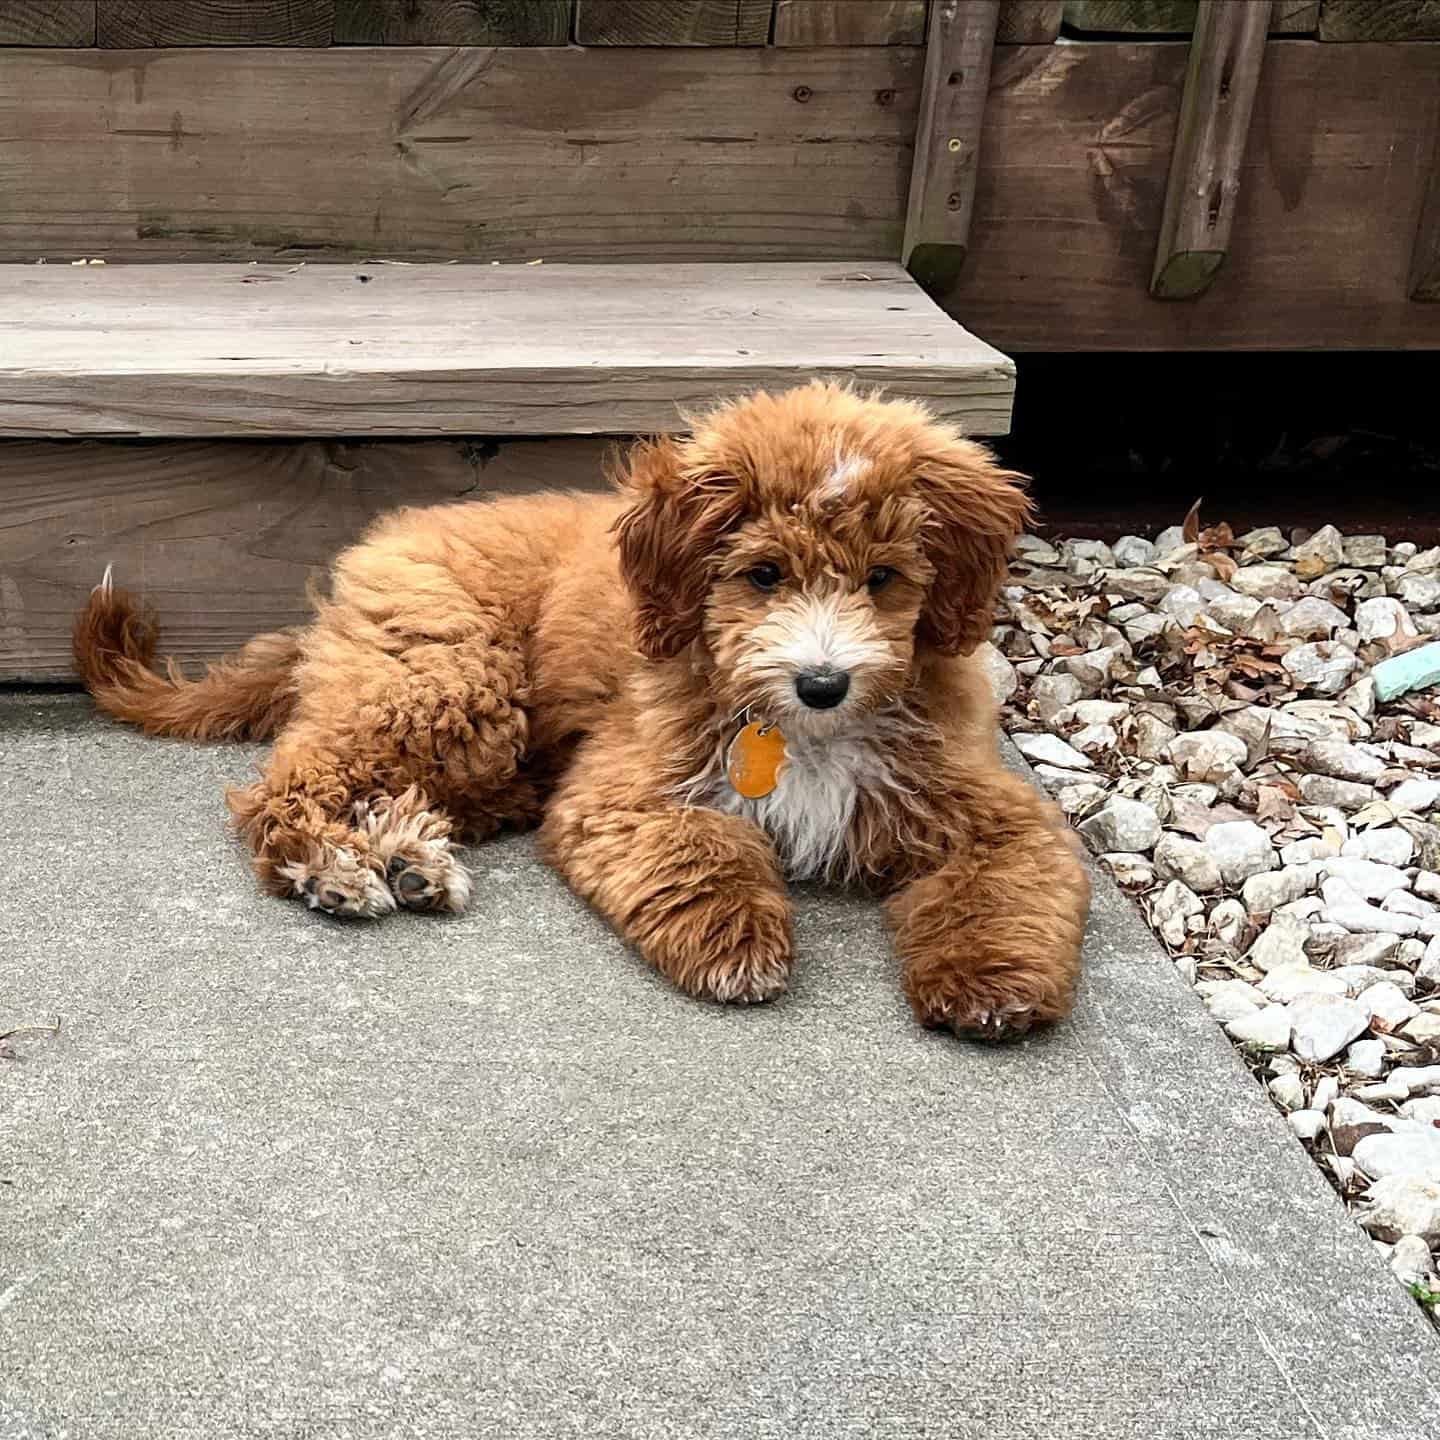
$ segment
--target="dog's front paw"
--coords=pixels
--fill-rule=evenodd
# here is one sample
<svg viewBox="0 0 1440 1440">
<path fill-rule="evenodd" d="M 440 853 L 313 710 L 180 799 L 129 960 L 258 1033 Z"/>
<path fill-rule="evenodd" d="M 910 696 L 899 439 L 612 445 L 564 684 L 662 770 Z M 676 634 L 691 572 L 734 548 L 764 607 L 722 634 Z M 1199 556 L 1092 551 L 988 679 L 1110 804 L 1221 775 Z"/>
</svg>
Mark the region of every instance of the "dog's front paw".
<svg viewBox="0 0 1440 1440">
<path fill-rule="evenodd" d="M 450 837 L 450 820 L 426 808 L 422 797 L 413 788 L 398 797 L 377 796 L 356 806 L 354 823 L 367 835 L 370 851 L 384 867 L 386 882 L 398 906 L 413 910 L 464 911 L 471 897 L 472 877 L 452 851 Z"/>
<path fill-rule="evenodd" d="M 775 998 L 787 989 L 792 960 L 789 907 L 782 896 L 767 894 L 745 898 L 716 895 L 697 902 L 675 917 L 644 947 L 650 960 L 683 990 L 696 997 L 726 1003 L 757 1004 Z"/>
<path fill-rule="evenodd" d="M 396 901 L 384 879 L 367 859 L 347 846 L 318 846 L 307 860 L 282 866 L 279 872 L 291 885 L 293 893 L 311 908 L 344 918 L 377 918 L 395 911 Z"/>
<path fill-rule="evenodd" d="M 957 1036 L 994 1045 L 1017 1041 L 1035 1029 L 1061 1019 L 1070 1010 L 1069 995 L 1023 982 L 1020 977 L 975 977 L 952 971 L 921 977 L 909 975 L 907 989 L 917 1019 L 928 1027 L 952 1030 Z"/>
</svg>

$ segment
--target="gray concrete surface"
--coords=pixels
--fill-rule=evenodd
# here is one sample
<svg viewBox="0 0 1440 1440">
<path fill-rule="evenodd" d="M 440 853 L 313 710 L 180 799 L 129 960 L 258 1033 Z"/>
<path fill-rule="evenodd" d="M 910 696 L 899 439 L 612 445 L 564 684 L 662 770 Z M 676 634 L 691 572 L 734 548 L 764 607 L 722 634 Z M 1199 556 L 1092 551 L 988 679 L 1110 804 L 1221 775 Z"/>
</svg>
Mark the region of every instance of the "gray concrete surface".
<svg viewBox="0 0 1440 1440">
<path fill-rule="evenodd" d="M 523 839 L 474 852 L 479 898 L 470 916 L 346 925 L 258 895 L 222 825 L 221 782 L 246 775 L 255 752 L 148 741 L 94 718 L 83 697 L 0 697 L 0 1030 L 62 1018 L 59 1038 L 12 1041 L 21 1058 L 0 1061 L 0 1437 L 25 1437 L 917 1437 L 1433 1437 L 1437 1342 L 1120 896 L 1101 890 L 1081 1010 L 1054 1034 L 1005 1051 L 971 1048 L 911 1025 L 874 907 L 844 898 L 806 896 L 795 991 L 773 1008 L 725 1010 L 683 1000 L 644 969 L 534 861 Z"/>
</svg>

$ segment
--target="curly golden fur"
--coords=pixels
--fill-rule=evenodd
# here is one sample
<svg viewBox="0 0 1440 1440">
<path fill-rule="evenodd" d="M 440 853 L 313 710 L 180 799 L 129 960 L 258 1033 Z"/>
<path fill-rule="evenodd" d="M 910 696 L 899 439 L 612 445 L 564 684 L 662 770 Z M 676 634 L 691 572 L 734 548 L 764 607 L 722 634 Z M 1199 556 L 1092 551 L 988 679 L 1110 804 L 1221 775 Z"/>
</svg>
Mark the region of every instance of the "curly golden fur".
<svg viewBox="0 0 1440 1440">
<path fill-rule="evenodd" d="M 1028 514 L 1019 479 L 919 407 L 816 384 L 777 395 L 757 394 L 704 416 L 690 437 L 637 444 L 612 496 L 555 495 L 403 511 L 385 517 L 335 563 L 331 588 L 306 630 L 261 637 L 195 682 L 153 670 L 154 627 L 124 594 L 102 584 L 76 622 L 75 649 L 81 673 L 101 707 L 154 733 L 202 738 L 276 736 L 264 778 L 227 796 L 264 888 L 343 916 L 464 907 L 471 884 L 451 845 L 539 821 L 543 855 L 652 964 L 688 993 L 723 1001 L 764 1001 L 785 989 L 793 956 L 787 876 L 841 880 L 886 896 L 907 995 L 921 1022 L 993 1037 L 1063 1016 L 1071 1006 L 1088 897 L 1085 869 L 1053 807 L 999 764 L 988 684 L 970 654 L 987 633 L 1009 546 Z M 747 723 L 780 728 L 786 755 L 770 794 L 742 797 L 727 778 L 727 750 Z"/>
</svg>

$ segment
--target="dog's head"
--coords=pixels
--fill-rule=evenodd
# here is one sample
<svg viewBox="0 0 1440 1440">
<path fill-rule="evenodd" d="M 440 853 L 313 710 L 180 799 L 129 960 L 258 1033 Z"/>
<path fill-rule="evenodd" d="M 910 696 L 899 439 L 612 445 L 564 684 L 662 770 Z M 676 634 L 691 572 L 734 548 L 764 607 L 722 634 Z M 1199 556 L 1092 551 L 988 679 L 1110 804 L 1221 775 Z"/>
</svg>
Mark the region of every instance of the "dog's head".
<svg viewBox="0 0 1440 1440">
<path fill-rule="evenodd" d="M 635 501 L 618 523 L 621 569 L 635 600 L 637 643 L 651 660 L 676 656 L 699 641 L 712 663 L 717 702 L 813 734 L 839 734 L 860 717 L 893 704 L 907 688 L 917 652 L 968 653 L 988 635 L 1010 545 L 1029 512 L 1019 476 L 999 468 L 988 453 L 910 402 L 878 400 L 819 383 L 777 395 L 757 394 L 705 416 L 690 439 L 640 443 L 632 452 L 622 481 Z"/>
</svg>

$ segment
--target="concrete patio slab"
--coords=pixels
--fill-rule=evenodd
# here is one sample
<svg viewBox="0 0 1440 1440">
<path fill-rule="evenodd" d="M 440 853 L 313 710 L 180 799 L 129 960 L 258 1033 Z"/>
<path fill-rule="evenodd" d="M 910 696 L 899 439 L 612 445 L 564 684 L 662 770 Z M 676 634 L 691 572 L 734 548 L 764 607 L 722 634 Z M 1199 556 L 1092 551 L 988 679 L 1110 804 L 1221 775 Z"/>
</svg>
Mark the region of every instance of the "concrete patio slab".
<svg viewBox="0 0 1440 1440">
<path fill-rule="evenodd" d="M 472 852 L 478 899 L 467 917 L 342 924 L 259 895 L 223 826 L 222 783 L 246 776 L 256 750 L 149 741 L 98 718 L 80 695 L 0 696 L 0 1031 L 62 1020 L 58 1036 L 21 1036 L 0 1066 L 0 1437 L 713 1437 L 1321 1437 L 1420 1440 L 1435 1433 L 1437 1342 L 1119 892 L 1100 884 L 1081 1008 L 1057 1032 L 1010 1049 L 980 1049 L 916 1029 L 900 996 L 879 913 L 872 904 L 811 892 L 800 902 L 800 967 L 793 992 L 772 1007 L 727 1010 L 685 1000 L 650 973 L 539 864 L 522 838 Z"/>
</svg>

